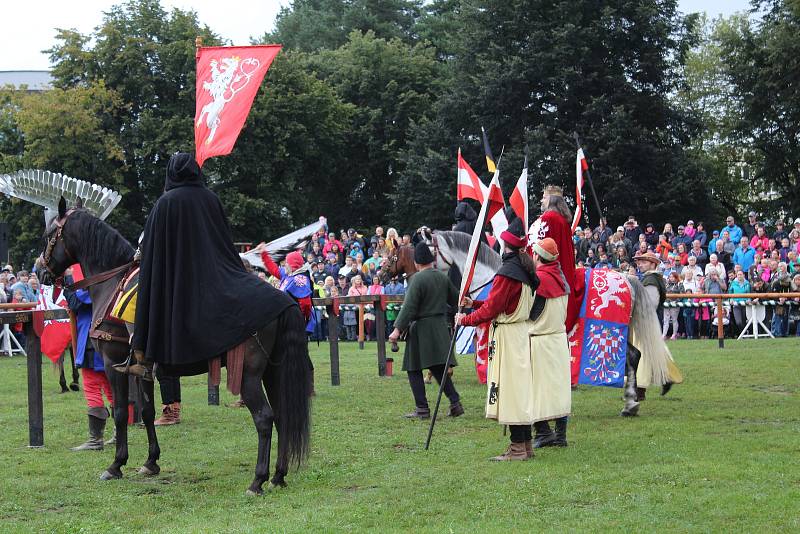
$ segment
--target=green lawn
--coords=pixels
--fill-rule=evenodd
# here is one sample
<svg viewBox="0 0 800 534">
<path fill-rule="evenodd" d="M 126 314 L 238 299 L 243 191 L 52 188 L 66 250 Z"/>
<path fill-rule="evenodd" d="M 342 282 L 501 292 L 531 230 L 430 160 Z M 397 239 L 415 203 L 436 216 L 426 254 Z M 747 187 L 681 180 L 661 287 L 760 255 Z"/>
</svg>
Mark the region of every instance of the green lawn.
<svg viewBox="0 0 800 534">
<path fill-rule="evenodd" d="M 184 380 L 183 424 L 159 430 L 162 474 L 148 479 L 135 472 L 146 456 L 145 431 L 132 428 L 130 461 L 122 481 L 100 482 L 98 476 L 112 460 L 113 451 L 73 453 L 67 449 L 86 438 L 85 406 L 81 393 L 59 394 L 57 380 L 47 363 L 44 373 L 45 449 L 28 450 L 25 365 L 23 358 L 0 358 L 0 524 L 3 532 L 99 532 L 103 531 L 218 532 L 429 531 L 433 532 L 508 531 L 796 531 L 800 530 L 800 344 L 798 340 L 727 341 L 725 350 L 717 350 L 715 341 L 672 342 L 673 353 L 687 380 L 662 399 L 653 389 L 637 418 L 620 418 L 621 390 L 583 387 L 574 393 L 568 448 L 538 452 L 532 462 L 492 463 L 486 460 L 506 446 L 501 427 L 481 416 L 484 392 L 467 357 L 455 372 L 467 412 L 465 417 L 438 423 L 430 452 L 422 450 L 428 424 L 401 418 L 413 405 L 404 375 L 378 379 L 374 343 L 361 352 L 352 344 L 341 345 L 341 387 L 330 387 L 327 345 L 311 345 L 318 375 L 313 412 L 312 454 L 308 464 L 287 477 L 289 488 L 257 498 L 244 495 L 254 468 L 256 436 L 247 410 L 206 406 L 205 376 Z M 429 385 L 429 400 L 434 401 L 436 390 Z M 223 404 L 233 399 L 224 391 Z"/>
</svg>

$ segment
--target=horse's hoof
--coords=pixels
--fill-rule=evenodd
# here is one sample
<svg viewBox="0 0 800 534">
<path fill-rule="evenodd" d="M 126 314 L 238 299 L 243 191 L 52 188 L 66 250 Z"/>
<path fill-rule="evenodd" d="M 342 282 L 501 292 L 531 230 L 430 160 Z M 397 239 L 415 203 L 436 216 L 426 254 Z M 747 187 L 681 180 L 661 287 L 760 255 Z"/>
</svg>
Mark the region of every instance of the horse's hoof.
<svg viewBox="0 0 800 534">
<path fill-rule="evenodd" d="M 667 394 L 671 389 L 673 385 L 673 383 L 672 382 L 668 382 L 662 386 L 661 396 L 663 396 Z"/>
<path fill-rule="evenodd" d="M 121 479 L 122 478 L 122 474 L 114 474 L 106 470 L 100 476 L 100 480 L 106 481 L 109 480 Z"/>
<path fill-rule="evenodd" d="M 71 383 L 69 387 L 71 390 L 76 392 L 80 390 L 79 385 L 76 383 Z"/>
<path fill-rule="evenodd" d="M 139 474 L 147 476 L 154 476 L 159 474 L 160 472 L 160 467 L 156 466 L 152 469 L 144 465 L 143 464 L 138 471 Z"/>
<path fill-rule="evenodd" d="M 620 415 L 623 417 L 633 417 L 638 415 L 639 407 L 640 407 L 638 402 L 632 406 L 628 408 L 623 409 L 623 410 Z"/>
<path fill-rule="evenodd" d="M 259 496 L 263 494 L 263 490 L 261 490 L 255 491 L 251 489 L 247 489 L 246 491 L 246 495 L 249 496 Z"/>
</svg>

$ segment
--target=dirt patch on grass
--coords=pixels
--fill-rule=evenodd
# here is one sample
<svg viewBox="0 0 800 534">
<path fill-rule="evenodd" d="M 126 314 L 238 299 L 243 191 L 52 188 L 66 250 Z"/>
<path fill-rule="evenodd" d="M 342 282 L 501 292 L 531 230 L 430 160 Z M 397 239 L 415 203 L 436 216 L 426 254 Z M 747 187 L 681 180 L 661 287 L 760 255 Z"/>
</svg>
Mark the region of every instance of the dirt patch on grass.
<svg viewBox="0 0 800 534">
<path fill-rule="evenodd" d="M 761 384 L 757 385 L 749 385 L 750 389 L 763 393 L 783 395 L 784 396 L 789 396 L 795 393 L 795 389 L 791 387 L 784 385 L 764 385 Z"/>
</svg>

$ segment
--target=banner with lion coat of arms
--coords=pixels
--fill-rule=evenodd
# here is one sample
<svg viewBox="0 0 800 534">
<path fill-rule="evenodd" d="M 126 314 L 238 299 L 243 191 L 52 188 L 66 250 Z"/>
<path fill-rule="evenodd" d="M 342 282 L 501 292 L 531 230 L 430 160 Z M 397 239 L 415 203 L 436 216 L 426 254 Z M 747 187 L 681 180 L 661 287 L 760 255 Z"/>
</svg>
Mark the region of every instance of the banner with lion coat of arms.
<svg viewBox="0 0 800 534">
<path fill-rule="evenodd" d="M 624 383 L 628 336 L 632 297 L 629 287 L 623 275 L 615 271 L 602 269 L 585 269 L 585 291 L 578 321 L 569 336 L 569 343 L 572 357 L 580 360 L 579 384 L 614 387 L 623 387 Z"/>
<path fill-rule="evenodd" d="M 259 46 L 231 47 L 198 47 L 196 62 L 197 79 L 196 84 L 195 146 L 197 163 L 201 168 L 206 159 L 213 156 L 230 154 L 248 115 L 257 91 L 266 73 L 281 48 L 280 44 Z"/>
</svg>

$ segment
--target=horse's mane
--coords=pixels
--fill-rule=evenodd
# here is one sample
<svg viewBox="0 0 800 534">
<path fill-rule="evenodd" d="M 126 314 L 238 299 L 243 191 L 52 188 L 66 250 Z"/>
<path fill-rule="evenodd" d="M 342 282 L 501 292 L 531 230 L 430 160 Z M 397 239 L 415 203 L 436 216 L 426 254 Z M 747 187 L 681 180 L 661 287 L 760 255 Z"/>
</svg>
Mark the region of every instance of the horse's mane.
<svg viewBox="0 0 800 534">
<path fill-rule="evenodd" d="M 100 270 L 109 270 L 131 261 L 135 251 L 129 242 L 114 228 L 85 210 L 80 209 L 72 213 L 69 218 L 69 222 L 76 225 L 79 229 L 77 234 L 80 238 L 77 247 L 80 248 L 82 260 Z"/>
<path fill-rule="evenodd" d="M 465 253 L 468 251 L 471 239 L 470 235 L 466 233 L 457 231 L 437 231 L 436 234 L 444 239 L 449 248 L 459 250 Z M 499 269 L 502 263 L 501 256 L 485 243 L 481 242 L 478 248 L 477 257 L 477 261 L 495 270 Z"/>
</svg>

